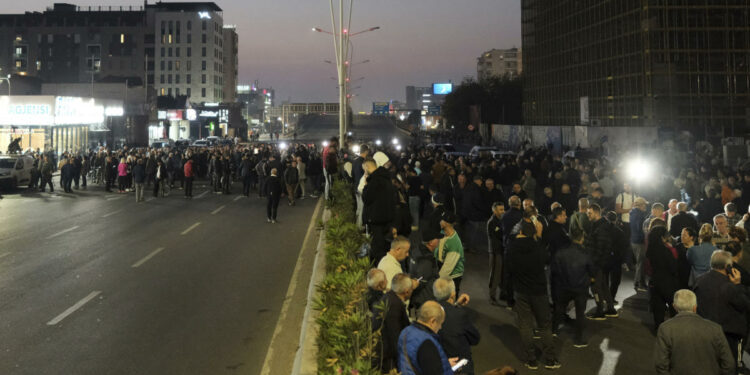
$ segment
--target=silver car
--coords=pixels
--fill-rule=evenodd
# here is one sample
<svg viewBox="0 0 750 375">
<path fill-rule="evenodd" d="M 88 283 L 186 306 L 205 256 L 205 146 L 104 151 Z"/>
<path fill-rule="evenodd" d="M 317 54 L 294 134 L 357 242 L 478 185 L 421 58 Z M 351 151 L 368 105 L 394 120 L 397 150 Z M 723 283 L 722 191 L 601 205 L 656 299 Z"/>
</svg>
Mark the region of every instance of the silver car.
<svg viewBox="0 0 750 375">
<path fill-rule="evenodd" d="M 19 186 L 28 186 L 31 181 L 31 171 L 33 167 L 34 160 L 32 157 L 25 155 L 18 156 L 14 155 L 5 155 L 0 157 L 0 186 L 5 186 L 14 189 Z"/>
</svg>

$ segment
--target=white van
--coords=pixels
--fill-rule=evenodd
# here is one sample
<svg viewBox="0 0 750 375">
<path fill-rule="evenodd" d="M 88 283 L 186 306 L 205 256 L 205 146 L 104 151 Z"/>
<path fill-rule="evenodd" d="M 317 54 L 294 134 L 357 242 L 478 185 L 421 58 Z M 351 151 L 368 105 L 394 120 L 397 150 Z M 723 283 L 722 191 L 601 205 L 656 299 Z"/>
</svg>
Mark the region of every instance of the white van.
<svg viewBox="0 0 750 375">
<path fill-rule="evenodd" d="M 34 160 L 32 157 L 25 155 L 4 155 L 0 157 L 0 185 L 14 189 L 20 186 L 28 186 L 31 181 L 31 171 L 33 167 Z"/>
</svg>

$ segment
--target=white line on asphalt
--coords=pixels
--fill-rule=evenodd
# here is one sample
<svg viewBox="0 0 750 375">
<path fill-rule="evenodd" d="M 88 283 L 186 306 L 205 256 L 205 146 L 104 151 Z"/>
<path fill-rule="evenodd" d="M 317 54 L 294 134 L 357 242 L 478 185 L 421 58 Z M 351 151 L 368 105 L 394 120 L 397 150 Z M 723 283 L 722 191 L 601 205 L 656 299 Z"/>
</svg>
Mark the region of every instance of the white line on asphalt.
<svg viewBox="0 0 750 375">
<path fill-rule="evenodd" d="M 234 200 L 235 202 L 241 199 L 242 198 L 244 197 L 241 195 L 240 196 L 236 196 L 238 197 L 234 198 L 233 202 Z"/>
<path fill-rule="evenodd" d="M 302 265 L 302 257 L 298 256 L 297 260 L 289 286 L 281 308 L 278 320 L 270 342 L 269 341 L 268 350 L 262 368 L 261 375 L 268 375 L 271 373 L 271 369 L 270 365 L 274 354 L 274 344 L 281 331 L 284 322 L 288 313 L 289 307 L 291 302 L 291 298 L 294 294 L 297 287 L 297 281 Z M 309 224 L 308 229 L 301 246 L 300 253 L 304 252 L 304 247 L 310 236 L 314 230 L 322 200 L 321 198 L 317 204 Z"/>
<path fill-rule="evenodd" d="M 120 195 L 106 195 L 105 198 L 112 198 L 117 197 Z"/>
<path fill-rule="evenodd" d="M 8 252 L 6 253 L 0 254 L 0 258 L 3 258 L 11 254 Z"/>
<path fill-rule="evenodd" d="M 219 207 L 215 210 L 211 212 L 211 215 L 214 215 L 221 211 L 224 207 L 225 209 L 225 205 L 223 205 Z"/>
<path fill-rule="evenodd" d="M 107 201 L 113 201 L 118 200 L 122 198 L 123 198 L 123 196 L 119 196 L 119 197 L 108 198 Z"/>
<path fill-rule="evenodd" d="M 102 218 L 106 218 L 110 216 L 112 216 L 124 210 L 122 209 L 116 211 L 103 215 Z"/>
<path fill-rule="evenodd" d="M 148 255 L 132 265 L 131 268 L 136 268 L 140 266 L 165 249 L 161 247 L 155 250 Z"/>
<path fill-rule="evenodd" d="M 79 228 L 79 226 L 76 226 L 69 228 L 54 234 L 46 238 L 49 239 L 50 239 L 66 233 L 77 229 Z"/>
<path fill-rule="evenodd" d="M 92 291 L 89 295 L 82 299 L 72 306 L 59 315 L 48 322 L 47 321 L 47 325 L 55 325 L 80 308 L 88 302 L 100 294 L 101 294 L 101 291 Z"/>
<path fill-rule="evenodd" d="M 209 190 L 205 191 L 197 196 L 196 198 L 200 198 L 206 195 L 209 191 L 207 191 Z"/>
<path fill-rule="evenodd" d="M 195 228 L 201 224 L 200 222 L 197 222 L 182 232 L 181 235 L 184 235 L 188 233 Z"/>
<path fill-rule="evenodd" d="M 155 199 L 154 197 L 149 197 L 151 198 L 148 198 L 144 201 L 149 202 Z"/>
</svg>

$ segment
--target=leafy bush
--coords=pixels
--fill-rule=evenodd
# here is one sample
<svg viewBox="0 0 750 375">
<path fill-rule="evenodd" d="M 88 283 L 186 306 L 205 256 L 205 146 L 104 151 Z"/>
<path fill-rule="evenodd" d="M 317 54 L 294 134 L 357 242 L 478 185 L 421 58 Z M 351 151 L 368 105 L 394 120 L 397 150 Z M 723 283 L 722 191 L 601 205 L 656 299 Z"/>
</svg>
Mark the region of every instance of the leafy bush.
<svg viewBox="0 0 750 375">
<path fill-rule="evenodd" d="M 342 181 L 336 181 L 333 186 L 332 199 L 328 205 L 331 212 L 331 217 L 325 226 L 326 240 L 326 276 L 318 286 L 318 296 L 313 307 L 320 312 L 317 322 L 320 327 L 317 340 L 318 352 L 318 374 L 373 375 L 380 373 L 372 367 L 373 357 L 380 333 L 372 331 L 366 298 L 367 291 L 366 274 L 370 267 L 369 258 L 356 258 L 357 251 L 366 240 L 355 223 L 355 208 L 350 186 Z"/>
</svg>

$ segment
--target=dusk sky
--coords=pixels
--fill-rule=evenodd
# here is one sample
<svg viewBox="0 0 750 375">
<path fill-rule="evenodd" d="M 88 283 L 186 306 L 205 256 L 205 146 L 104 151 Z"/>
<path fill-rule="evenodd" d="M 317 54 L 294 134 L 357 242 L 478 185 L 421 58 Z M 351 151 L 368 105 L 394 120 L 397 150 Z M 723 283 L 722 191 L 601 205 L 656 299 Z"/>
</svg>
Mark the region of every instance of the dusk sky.
<svg viewBox="0 0 750 375">
<path fill-rule="evenodd" d="M 521 45 L 520 0 L 355 0 L 352 28 L 353 32 L 380 25 L 380 30 L 352 37 L 355 62 L 370 59 L 370 63 L 352 67 L 352 79 L 365 77 L 364 81 L 352 86 L 361 86 L 353 103 L 355 110 L 369 110 L 372 101 L 405 100 L 405 85 L 427 86 L 434 82 L 447 81 L 460 82 L 464 76 L 476 76 L 476 58 L 484 51 L 494 48 L 509 48 Z M 239 69 L 240 84 L 259 80 L 262 86 L 270 86 L 276 89 L 277 103 L 290 98 L 294 102 L 337 101 L 336 81 L 330 79 L 336 75 L 335 67 L 322 61 L 335 59 L 331 35 L 312 32 L 314 26 L 330 31 L 331 25 L 329 2 L 325 0 L 217 0 L 217 4 L 224 10 L 224 24 L 236 24 L 240 42 Z M 26 11 L 42 11 L 56 0 L 27 0 L 22 2 L 4 2 L 3 13 L 22 13 Z M 107 0 L 64 1 L 81 6 L 96 5 L 143 5 L 140 1 Z"/>
</svg>

